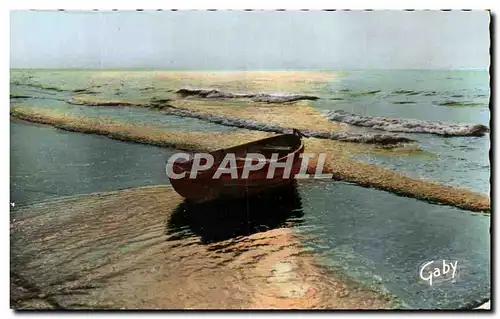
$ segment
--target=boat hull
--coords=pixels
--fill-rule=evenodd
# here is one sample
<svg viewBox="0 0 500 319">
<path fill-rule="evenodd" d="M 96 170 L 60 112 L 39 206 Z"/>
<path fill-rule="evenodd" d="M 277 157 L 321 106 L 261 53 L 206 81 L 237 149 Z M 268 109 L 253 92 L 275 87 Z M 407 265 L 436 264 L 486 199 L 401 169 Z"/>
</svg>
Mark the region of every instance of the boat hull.
<svg viewBox="0 0 500 319">
<path fill-rule="evenodd" d="M 295 180 L 295 176 L 300 172 L 301 166 L 301 155 L 304 150 L 304 145 L 300 141 L 300 146 L 294 149 L 293 152 L 276 160 L 277 164 L 291 163 L 289 173 L 285 171 L 285 167 L 277 167 L 270 172 L 271 161 L 266 162 L 263 167 L 257 170 L 248 172 L 248 178 L 242 178 L 244 167 L 241 161 L 236 169 L 237 173 L 237 177 L 233 176 L 229 173 L 222 174 L 217 178 L 213 178 L 218 166 L 206 171 L 198 172 L 197 178 L 190 178 L 187 170 L 184 177 L 179 179 L 170 178 L 171 185 L 177 193 L 189 200 L 200 202 L 224 197 L 231 198 L 241 198 L 247 196 L 251 196 L 278 187 L 292 184 Z M 181 169 L 173 167 L 176 173 L 180 173 Z"/>
<path fill-rule="evenodd" d="M 289 178 L 277 178 L 267 179 L 263 176 L 259 178 L 220 180 L 204 179 L 170 179 L 171 183 L 175 191 L 185 198 L 196 201 L 204 201 L 222 197 L 239 198 L 254 195 L 272 188 L 293 184 L 295 175 L 300 171 L 300 165 L 298 169 L 292 171 Z"/>
</svg>

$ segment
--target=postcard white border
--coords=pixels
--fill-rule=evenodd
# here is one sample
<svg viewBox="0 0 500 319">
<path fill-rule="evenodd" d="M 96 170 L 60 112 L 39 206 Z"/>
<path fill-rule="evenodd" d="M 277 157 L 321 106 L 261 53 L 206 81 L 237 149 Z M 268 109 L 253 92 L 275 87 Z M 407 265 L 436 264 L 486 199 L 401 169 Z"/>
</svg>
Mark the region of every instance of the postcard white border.
<svg viewBox="0 0 500 319">
<path fill-rule="evenodd" d="M 353 10 L 374 9 L 389 9 L 393 10 L 410 9 L 452 9 L 456 10 L 465 9 L 474 9 L 479 10 L 490 9 L 497 13 L 498 1 L 477 0 L 473 1 L 454 0 L 450 1 L 428 1 L 424 0 L 414 1 L 374 1 L 357 1 L 353 0 L 333 1 L 310 0 L 306 1 L 274 0 L 243 0 L 239 1 L 217 0 L 208 1 L 196 0 L 142 1 L 96 0 L 74 1 L 48 0 L 44 1 L 24 0 L 18 0 L 9 4 L 5 1 L 1 3 L 2 8 L 0 19 L 0 34 L 5 48 L 9 48 L 9 10 L 20 9 L 65 9 L 69 10 L 88 9 L 100 9 L 109 10 L 113 9 L 128 10 L 143 9 L 147 10 L 164 9 L 265 9 L 269 10 L 276 9 L 312 9 L 316 10 L 327 9 L 349 9 Z M 2 58 L 2 73 L 0 86 L 2 99 L 5 103 L 2 115 L 1 135 L 4 140 L 1 144 L 2 154 L 1 176 L 3 185 L 1 195 L 1 201 L 4 208 L 2 223 L 2 239 L 0 243 L 4 262 L 1 265 L 1 292 L 0 299 L 2 303 L 1 310 L 2 318 L 10 318 L 16 314 L 9 308 L 9 280 L 8 273 L 10 266 L 8 261 L 10 228 L 9 223 L 9 168 L 7 164 L 10 157 L 9 134 L 8 96 L 9 74 L 9 49 L 1 50 Z M 145 317 L 152 313 L 99 313 L 93 315 L 99 318 L 119 317 L 126 315 L 137 317 Z M 162 315 L 185 317 L 202 315 L 207 316 L 218 317 L 221 313 L 156 313 Z M 369 313 L 332 313 L 326 315 L 358 317 Z M 281 316 L 293 316 L 312 315 L 315 313 L 295 313 L 283 312 Z M 64 317 L 77 316 L 87 316 L 87 313 L 60 313 L 59 315 Z M 225 314 L 231 316 L 245 317 L 256 315 L 248 313 L 232 313 Z M 418 316 L 435 317 L 440 313 L 425 313 L 419 314 L 413 313 Z M 38 316 L 52 318 L 53 313 L 41 312 Z M 276 315 L 276 313 L 260 313 L 261 316 L 268 317 Z M 494 130 L 495 139 L 498 140 L 498 129 Z M 498 110 L 495 114 L 495 120 L 498 124 Z M 396 313 L 395 316 L 405 316 L 405 313 Z M 493 198 L 498 198 L 496 189 Z M 377 314 L 384 316 L 386 313 L 381 312 Z M 495 82 L 495 93 L 498 86 Z M 499 218 L 493 218 L 497 223 Z M 26 312 L 23 316 L 31 315 Z M 494 58 L 498 58 L 497 51 Z"/>
</svg>

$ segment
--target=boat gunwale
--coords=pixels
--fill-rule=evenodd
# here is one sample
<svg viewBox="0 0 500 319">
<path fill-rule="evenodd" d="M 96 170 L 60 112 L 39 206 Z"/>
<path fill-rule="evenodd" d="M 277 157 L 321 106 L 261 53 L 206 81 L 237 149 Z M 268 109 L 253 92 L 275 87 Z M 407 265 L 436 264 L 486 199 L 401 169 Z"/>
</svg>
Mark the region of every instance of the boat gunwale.
<svg viewBox="0 0 500 319">
<path fill-rule="evenodd" d="M 280 135 L 274 136 L 263 139 L 258 140 L 235 146 L 228 148 L 222 148 L 208 153 L 211 154 L 219 152 L 228 154 L 230 150 L 240 149 L 253 144 L 259 144 L 263 142 L 287 136 L 292 137 L 299 138 L 300 142 L 299 146 L 294 149 L 293 152 L 289 152 L 284 156 L 280 157 L 275 160 L 266 158 L 265 165 L 269 165 L 269 164 L 274 162 L 278 162 L 291 156 L 291 155 L 295 156 L 299 152 L 304 149 L 304 141 L 301 137 L 294 134 L 282 134 Z M 182 162 L 182 164 L 177 161 L 172 164 L 172 168 L 177 167 L 183 169 L 183 172 L 190 172 L 190 170 L 186 170 L 183 166 L 193 162 L 194 159 L 189 159 L 191 160 Z M 206 174 L 215 170 L 213 168 L 203 171 L 199 171 L 196 179 L 202 178 Z M 246 157 L 244 163 L 236 167 L 236 169 L 240 169 L 244 167 L 246 163 Z"/>
</svg>

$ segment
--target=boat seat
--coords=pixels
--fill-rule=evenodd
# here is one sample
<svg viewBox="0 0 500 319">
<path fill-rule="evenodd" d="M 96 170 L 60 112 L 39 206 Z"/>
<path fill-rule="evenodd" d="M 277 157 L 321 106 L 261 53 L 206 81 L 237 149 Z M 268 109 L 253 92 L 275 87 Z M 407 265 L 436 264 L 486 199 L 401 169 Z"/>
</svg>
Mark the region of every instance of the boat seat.
<svg viewBox="0 0 500 319">
<path fill-rule="evenodd" d="M 240 156 L 236 157 L 236 161 L 245 161 L 246 159 L 246 157 L 238 157 Z"/>
<path fill-rule="evenodd" d="M 284 151 L 288 151 L 292 150 L 292 147 L 290 146 L 278 146 L 268 145 L 270 146 L 266 146 L 262 147 L 262 149 L 267 150 L 275 150 Z"/>
</svg>

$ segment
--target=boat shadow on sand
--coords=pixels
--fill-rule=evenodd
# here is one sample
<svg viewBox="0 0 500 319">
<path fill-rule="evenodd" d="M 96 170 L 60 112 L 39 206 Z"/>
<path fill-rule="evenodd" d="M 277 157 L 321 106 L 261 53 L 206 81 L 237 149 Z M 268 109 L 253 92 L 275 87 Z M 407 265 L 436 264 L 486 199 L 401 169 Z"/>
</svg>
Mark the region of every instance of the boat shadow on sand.
<svg viewBox="0 0 500 319">
<path fill-rule="evenodd" d="M 242 236 L 246 236 L 276 228 L 293 226 L 302 222 L 302 203 L 296 185 L 288 185 L 246 198 L 234 199 L 219 199 L 201 203 L 185 201 L 178 205 L 166 221 L 166 234 L 170 240 L 180 240 L 198 235 L 202 243 L 207 244 L 218 242 Z"/>
</svg>

